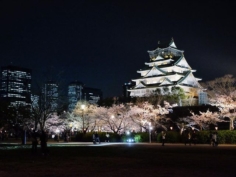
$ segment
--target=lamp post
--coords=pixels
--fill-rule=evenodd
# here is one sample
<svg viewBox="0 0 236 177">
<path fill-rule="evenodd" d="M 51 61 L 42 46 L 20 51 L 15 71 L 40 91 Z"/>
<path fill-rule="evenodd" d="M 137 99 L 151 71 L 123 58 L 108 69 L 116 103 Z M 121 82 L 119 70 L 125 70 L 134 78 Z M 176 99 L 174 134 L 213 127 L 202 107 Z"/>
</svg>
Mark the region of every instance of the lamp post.
<svg viewBox="0 0 236 177">
<path fill-rule="evenodd" d="M 142 123 L 141 128 L 141 132 L 143 132 L 143 128 L 144 126 L 147 122 L 147 120 L 144 116 L 145 112 L 143 112 L 141 122 Z M 146 130 L 146 127 L 145 128 Z"/>
<path fill-rule="evenodd" d="M 151 131 L 152 127 L 151 126 L 151 122 L 149 122 L 149 143 L 151 143 Z"/>
<path fill-rule="evenodd" d="M 81 105 L 82 113 L 82 122 L 83 126 L 82 124 L 83 133 L 85 133 L 84 126 L 84 113 L 85 105 L 83 104 Z"/>
<path fill-rule="evenodd" d="M 60 131 L 57 127 L 56 131 L 57 137 L 57 142 L 59 142 L 59 133 Z"/>
<path fill-rule="evenodd" d="M 22 145 L 25 145 L 26 143 L 26 134 L 27 126 L 24 126 L 23 129 L 22 141 Z"/>
</svg>

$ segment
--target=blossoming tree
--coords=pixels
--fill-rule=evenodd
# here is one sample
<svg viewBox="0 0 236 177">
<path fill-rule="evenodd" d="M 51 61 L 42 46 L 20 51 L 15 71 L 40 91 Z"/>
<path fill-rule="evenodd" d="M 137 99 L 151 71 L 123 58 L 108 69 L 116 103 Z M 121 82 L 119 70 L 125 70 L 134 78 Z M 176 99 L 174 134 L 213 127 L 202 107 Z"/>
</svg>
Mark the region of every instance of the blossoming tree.
<svg viewBox="0 0 236 177">
<path fill-rule="evenodd" d="M 97 124 L 97 121 L 95 115 L 95 111 L 97 108 L 97 106 L 92 104 L 90 104 L 87 102 L 78 102 L 74 110 L 73 111 L 73 115 L 75 116 L 78 128 L 80 130 L 84 133 L 85 133 L 90 130 L 91 131 L 93 131 L 95 128 Z"/>
<path fill-rule="evenodd" d="M 209 129 L 209 125 L 211 124 L 216 125 L 218 121 L 219 122 L 223 122 L 225 120 L 222 120 L 220 114 L 217 112 L 212 112 L 208 110 L 205 112 L 201 112 L 200 110 L 199 114 L 196 114 L 193 112 L 190 113 L 193 115 L 185 118 L 180 118 L 179 120 L 183 122 L 187 123 L 186 127 L 192 127 L 197 126 L 201 129 L 199 130 L 205 130 Z"/>
<path fill-rule="evenodd" d="M 160 127 L 165 128 L 163 129 L 167 130 L 167 126 L 166 128 L 165 123 L 169 120 L 166 116 L 169 112 L 168 108 L 166 107 L 162 107 L 159 105 L 155 106 L 147 102 L 143 102 L 138 105 L 131 106 L 131 112 L 130 114 L 133 122 L 141 128 L 142 131 L 144 129 L 146 132 L 150 127 L 151 126 L 156 127 L 154 128 Z"/>
<path fill-rule="evenodd" d="M 128 105 L 123 104 L 119 104 L 117 105 L 113 104 L 112 106 L 108 108 L 104 107 L 97 107 L 96 112 L 96 116 L 100 126 L 102 126 L 104 132 L 105 131 L 110 131 L 115 133 L 124 132 L 128 130 L 130 130 L 131 126 L 132 126 L 130 116 L 130 109 Z"/>
</svg>

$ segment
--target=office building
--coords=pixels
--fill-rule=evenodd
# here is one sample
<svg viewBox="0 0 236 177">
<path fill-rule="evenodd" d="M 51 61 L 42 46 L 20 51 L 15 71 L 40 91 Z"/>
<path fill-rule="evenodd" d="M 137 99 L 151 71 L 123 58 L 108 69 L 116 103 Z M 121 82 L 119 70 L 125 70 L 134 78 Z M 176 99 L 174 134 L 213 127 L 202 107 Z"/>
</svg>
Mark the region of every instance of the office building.
<svg viewBox="0 0 236 177">
<path fill-rule="evenodd" d="M 85 87 L 85 86 L 82 82 L 74 81 L 76 82 L 71 82 L 68 86 L 68 103 L 69 101 L 68 109 L 69 111 L 73 111 L 78 101 L 86 101 L 92 104 L 97 104 L 100 99 L 102 99 L 102 91 L 99 89 L 89 87 Z"/>
<path fill-rule="evenodd" d="M 49 81 L 45 83 L 42 89 L 42 95 L 41 99 L 43 100 L 40 100 L 49 107 L 52 111 L 56 111 L 58 107 L 58 84 L 56 84 L 56 83 L 52 81 Z"/>
<path fill-rule="evenodd" d="M 101 90 L 96 88 L 84 87 L 82 91 L 82 98 L 92 104 L 97 104 L 100 99 L 102 99 L 102 97 L 103 95 Z"/>
<path fill-rule="evenodd" d="M 11 65 L 7 66 L 1 67 L 1 81 L 0 94 L 0 98 L 9 102 L 11 106 L 30 106 L 31 102 L 31 83 L 32 71 L 29 69 Z"/>
<path fill-rule="evenodd" d="M 74 109 L 78 101 L 82 99 L 82 90 L 84 86 L 85 85 L 81 82 L 75 81 L 76 82 L 71 82 L 68 86 L 68 110 L 71 111 Z"/>
<path fill-rule="evenodd" d="M 128 90 L 135 86 L 135 83 L 130 81 L 131 82 L 128 82 L 124 83 L 122 87 L 123 89 L 123 97 L 125 102 L 132 100 L 131 99 L 130 92 Z"/>
</svg>

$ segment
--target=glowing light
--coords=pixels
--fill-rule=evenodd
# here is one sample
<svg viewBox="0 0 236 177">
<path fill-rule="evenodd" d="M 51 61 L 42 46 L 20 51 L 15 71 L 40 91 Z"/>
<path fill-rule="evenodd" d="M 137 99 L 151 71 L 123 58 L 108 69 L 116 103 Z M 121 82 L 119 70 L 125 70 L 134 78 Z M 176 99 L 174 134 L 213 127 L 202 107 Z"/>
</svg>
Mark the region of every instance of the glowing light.
<svg viewBox="0 0 236 177">
<path fill-rule="evenodd" d="M 81 109 L 85 110 L 83 109 L 85 109 L 85 105 L 81 105 Z"/>
<path fill-rule="evenodd" d="M 134 142 L 134 139 L 132 138 L 130 138 L 126 140 L 128 141 L 126 142 L 130 143 Z"/>
</svg>

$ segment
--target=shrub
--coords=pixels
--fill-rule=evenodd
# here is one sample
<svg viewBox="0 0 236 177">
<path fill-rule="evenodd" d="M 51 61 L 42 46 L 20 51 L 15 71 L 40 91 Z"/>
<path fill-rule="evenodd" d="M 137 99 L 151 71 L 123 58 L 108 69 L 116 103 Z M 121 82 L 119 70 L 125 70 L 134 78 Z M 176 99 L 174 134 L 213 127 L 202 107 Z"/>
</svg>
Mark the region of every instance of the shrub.
<svg viewBox="0 0 236 177">
<path fill-rule="evenodd" d="M 173 131 L 167 131 L 166 133 L 166 137 L 165 142 L 168 143 L 180 143 L 181 141 L 181 136 L 179 132 Z M 158 133 L 157 138 L 157 142 L 161 142 L 162 138 L 162 137 L 161 133 Z"/>
<path fill-rule="evenodd" d="M 137 132 L 139 133 L 134 133 L 130 135 L 123 134 L 121 135 L 113 133 L 109 133 L 110 135 L 110 142 L 126 142 L 127 138 L 131 136 L 135 139 L 135 142 L 149 142 L 149 133 L 147 132 Z M 218 140 L 219 144 L 236 144 L 236 131 L 228 130 L 218 130 L 217 132 L 218 136 Z M 166 134 L 166 142 L 169 143 L 184 143 L 185 139 L 184 134 L 182 135 L 181 136 L 179 132 L 173 131 L 167 131 Z M 210 142 L 210 133 L 212 133 L 215 131 L 198 131 L 200 132 L 196 132 L 196 142 L 199 144 L 209 144 Z M 93 141 L 92 140 L 93 132 L 89 132 L 85 134 L 79 133 L 72 137 L 71 138 L 72 141 L 89 142 Z M 161 133 L 156 134 L 152 134 L 152 142 L 161 142 Z M 105 138 L 106 133 L 104 132 L 99 132 L 98 134 L 101 142 L 104 142 L 106 137 Z"/>
<path fill-rule="evenodd" d="M 196 140 L 197 138 L 196 142 L 200 144 L 209 144 L 210 142 L 210 132 L 208 131 L 198 131 L 200 132 L 196 132 Z"/>
<path fill-rule="evenodd" d="M 171 143 L 176 143 L 181 142 L 182 139 L 180 133 L 175 131 L 168 131 L 166 134 L 166 142 Z"/>
<path fill-rule="evenodd" d="M 236 131 L 228 130 L 219 130 L 217 131 L 217 135 L 218 143 L 221 144 L 235 144 L 236 142 Z M 216 131 L 201 131 L 197 133 L 198 143 L 203 144 L 211 143 L 210 142 L 210 134 Z"/>
</svg>

